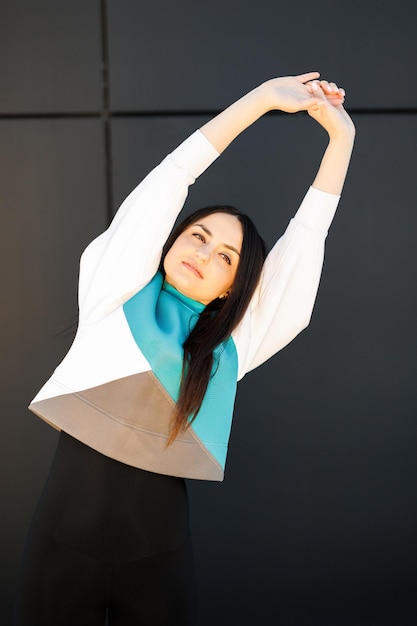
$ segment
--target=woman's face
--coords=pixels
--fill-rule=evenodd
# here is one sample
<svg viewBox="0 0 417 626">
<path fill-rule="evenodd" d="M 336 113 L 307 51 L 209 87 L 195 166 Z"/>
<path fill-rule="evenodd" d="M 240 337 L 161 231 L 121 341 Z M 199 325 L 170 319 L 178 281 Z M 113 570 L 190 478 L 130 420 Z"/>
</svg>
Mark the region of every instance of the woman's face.
<svg viewBox="0 0 417 626">
<path fill-rule="evenodd" d="M 206 305 L 216 298 L 227 296 L 233 284 L 239 262 L 243 236 L 241 223 L 235 216 L 225 213 L 212 213 L 187 228 L 178 237 L 166 255 L 164 262 L 165 280 L 183 294 Z"/>
</svg>

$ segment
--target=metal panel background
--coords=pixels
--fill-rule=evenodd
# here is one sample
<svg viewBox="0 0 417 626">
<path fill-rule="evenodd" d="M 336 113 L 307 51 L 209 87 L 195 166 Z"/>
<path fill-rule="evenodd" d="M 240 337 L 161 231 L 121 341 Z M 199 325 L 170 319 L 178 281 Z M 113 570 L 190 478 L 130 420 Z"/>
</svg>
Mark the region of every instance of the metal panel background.
<svg viewBox="0 0 417 626">
<path fill-rule="evenodd" d="M 0 231 L 0 270 L 2 289 L 2 307 L 0 340 L 2 437 L 1 470 L 2 515 L 1 520 L 2 563 L 0 585 L 1 624 L 9 625 L 16 573 L 28 524 L 51 462 L 56 440 L 56 432 L 28 411 L 26 406 L 68 349 L 72 336 L 65 331 L 76 321 L 77 305 L 76 295 L 79 256 L 82 250 L 98 231 L 105 228 L 105 193 L 102 126 L 99 120 L 0 120 L 0 157 L 2 225 Z"/>
<path fill-rule="evenodd" d="M 2 320 L 0 334 L 2 366 L 2 563 L 0 609 L 3 624 L 9 626 L 14 584 L 26 529 L 54 453 L 56 433 L 26 410 L 26 405 L 65 352 L 71 337 L 60 332 L 75 319 L 78 256 L 86 243 L 107 225 L 107 207 L 115 208 L 151 167 L 218 109 L 256 83 L 271 76 L 316 67 L 345 86 L 357 130 L 357 141 L 343 197 L 327 242 L 326 261 L 311 326 L 277 356 L 241 381 L 224 484 L 189 482 L 192 522 L 202 610 L 201 624 L 309 626 L 415 624 L 415 610 L 417 505 L 415 497 L 416 392 L 414 367 L 417 340 L 414 320 L 416 249 L 415 179 L 417 115 L 417 93 L 414 79 L 415 42 L 411 0 L 388 5 L 371 0 L 350 6 L 323 0 L 295 5 L 266 1 L 248 7 L 242 3 L 140 2 L 8 2 L 0 4 L 0 61 L 5 81 L 0 99 L 0 165 Z M 244 133 L 191 189 L 185 211 L 216 202 L 235 204 L 253 216 L 268 243 L 283 230 L 315 174 L 326 139 L 305 114 L 293 116 L 270 114 Z M 111 110 L 107 110 L 102 70 L 110 63 Z M 254 442 L 251 424 L 262 419 L 264 437 Z"/>
<path fill-rule="evenodd" d="M 350 106 L 364 108 L 416 107 L 417 87 L 409 68 L 417 56 L 415 33 L 415 3 L 411 0 L 400 0 L 390 3 L 373 0 L 346 3 L 329 0 L 296 3 L 260 0 L 255 4 L 232 0 L 213 0 L 206 4 L 185 0 L 170 3 L 163 0 L 150 0 L 143 2 L 109 0 L 109 13 L 111 85 L 111 105 L 114 110 L 208 110 L 221 108 L 263 80 L 277 76 L 317 70 L 331 80 L 339 81 L 348 91 Z"/>
<path fill-rule="evenodd" d="M 0 39 L 1 43 L 0 70 L 2 85 L 0 92 L 0 114 L 83 111 L 96 111 L 101 109 L 102 88 L 100 4 L 99 0 L 74 0 L 67 2 L 60 0 L 0 0 Z"/>
</svg>

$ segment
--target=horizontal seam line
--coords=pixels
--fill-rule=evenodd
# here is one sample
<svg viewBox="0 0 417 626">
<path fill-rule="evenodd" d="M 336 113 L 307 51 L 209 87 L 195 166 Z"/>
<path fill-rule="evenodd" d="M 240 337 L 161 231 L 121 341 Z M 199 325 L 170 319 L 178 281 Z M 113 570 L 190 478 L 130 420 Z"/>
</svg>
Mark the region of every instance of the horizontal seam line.
<svg viewBox="0 0 417 626">
<path fill-rule="evenodd" d="M 127 110 L 125 111 L 104 109 L 102 110 L 87 112 L 83 111 L 65 112 L 22 112 L 14 113 L 12 112 L 0 113 L 0 120 L 50 119 L 101 119 L 106 118 L 107 120 L 125 118 L 176 117 L 216 116 L 221 110 L 165 110 L 161 111 L 143 110 Z M 365 114 L 378 115 L 394 115 L 417 114 L 417 108 L 413 107 L 389 107 L 376 109 L 363 107 L 345 107 L 350 114 L 359 115 Z M 265 115 L 289 115 L 284 112 L 280 111 L 270 111 Z M 305 115 L 305 111 L 300 111 L 294 115 Z"/>
</svg>

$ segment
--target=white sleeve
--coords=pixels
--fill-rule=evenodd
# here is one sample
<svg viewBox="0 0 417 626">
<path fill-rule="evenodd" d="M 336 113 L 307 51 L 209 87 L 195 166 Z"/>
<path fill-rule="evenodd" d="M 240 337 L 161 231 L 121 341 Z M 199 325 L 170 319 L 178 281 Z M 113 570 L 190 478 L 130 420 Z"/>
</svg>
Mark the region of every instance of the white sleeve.
<svg viewBox="0 0 417 626">
<path fill-rule="evenodd" d="M 219 155 L 212 145 L 200 131 L 196 131 L 160 163 L 132 192 L 122 204 L 108 229 L 89 244 L 81 257 L 79 291 L 80 322 L 99 318 L 111 312 L 145 285 L 157 271 L 163 246 L 186 199 L 189 186 Z"/>
<path fill-rule="evenodd" d="M 242 321 L 233 333 L 239 357 L 239 379 L 252 369 L 260 365 L 286 345 L 309 324 L 319 284 L 323 264 L 325 239 L 340 197 L 310 187 L 299 209 L 282 236 L 277 242 L 266 259 L 258 288 Z"/>
</svg>

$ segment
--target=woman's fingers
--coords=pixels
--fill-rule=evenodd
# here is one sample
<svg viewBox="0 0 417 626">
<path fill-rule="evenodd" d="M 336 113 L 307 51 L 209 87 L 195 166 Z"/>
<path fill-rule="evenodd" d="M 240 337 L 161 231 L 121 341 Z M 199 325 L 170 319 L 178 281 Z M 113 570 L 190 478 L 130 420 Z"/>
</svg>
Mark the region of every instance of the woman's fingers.
<svg viewBox="0 0 417 626">
<path fill-rule="evenodd" d="M 335 95 L 345 97 L 345 91 L 343 88 L 339 88 L 335 82 L 329 82 L 325 80 L 314 80 L 313 83 L 318 84 L 326 95 L 335 96 Z"/>
<path fill-rule="evenodd" d="M 310 72 L 308 73 L 302 74 L 295 77 L 298 80 L 303 83 L 318 79 L 320 77 L 320 73 L 318 72 Z"/>
<path fill-rule="evenodd" d="M 323 95 L 328 102 L 334 106 L 337 106 L 344 103 L 345 97 L 345 91 L 343 88 L 339 88 L 336 83 L 323 80 L 314 80 L 309 83 L 310 90 L 312 94 L 316 96 Z"/>
</svg>

